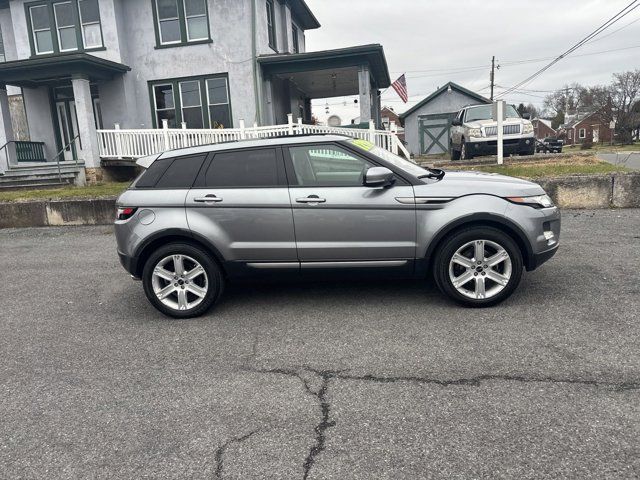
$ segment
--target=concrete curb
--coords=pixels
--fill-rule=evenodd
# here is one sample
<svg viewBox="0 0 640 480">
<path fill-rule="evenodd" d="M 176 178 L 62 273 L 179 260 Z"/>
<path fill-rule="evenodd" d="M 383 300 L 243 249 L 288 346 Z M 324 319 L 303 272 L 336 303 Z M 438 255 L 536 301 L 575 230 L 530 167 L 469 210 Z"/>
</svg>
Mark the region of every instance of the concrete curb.
<svg viewBox="0 0 640 480">
<path fill-rule="evenodd" d="M 576 175 L 533 180 L 541 185 L 559 207 L 577 209 L 626 208 L 640 208 L 640 172 L 598 175 Z M 115 217 L 115 198 L 102 198 L 98 199 L 56 200 L 0 203 L 0 228 L 14 228 L 69 225 L 93 225 L 112 224 Z"/>
<path fill-rule="evenodd" d="M 101 198 L 99 199 L 64 200 L 37 201 L 0 203 L 0 228 L 14 228 L 71 225 L 97 225 L 113 223 L 115 216 L 115 198 Z"/>
</svg>

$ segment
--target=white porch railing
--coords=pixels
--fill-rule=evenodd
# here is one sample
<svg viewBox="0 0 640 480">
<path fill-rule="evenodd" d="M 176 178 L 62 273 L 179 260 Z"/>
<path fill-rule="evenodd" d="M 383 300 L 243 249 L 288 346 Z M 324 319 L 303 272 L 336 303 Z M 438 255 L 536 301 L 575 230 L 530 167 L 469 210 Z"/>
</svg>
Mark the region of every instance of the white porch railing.
<svg viewBox="0 0 640 480">
<path fill-rule="evenodd" d="M 376 130 L 371 120 L 368 129 L 335 127 L 303 124 L 300 118 L 295 124 L 290 113 L 287 124 L 279 125 L 246 127 L 242 119 L 239 128 L 211 129 L 187 129 L 184 123 L 180 129 L 169 129 L 165 120 L 162 129 L 120 129 L 118 124 L 114 130 L 101 129 L 97 131 L 101 159 L 134 159 L 173 149 L 248 139 L 271 138 L 285 135 L 308 134 L 335 134 L 368 140 L 378 146 L 396 154 L 400 151 L 409 159 L 409 153 L 397 137 L 397 126 L 392 122 L 390 130 Z"/>
</svg>

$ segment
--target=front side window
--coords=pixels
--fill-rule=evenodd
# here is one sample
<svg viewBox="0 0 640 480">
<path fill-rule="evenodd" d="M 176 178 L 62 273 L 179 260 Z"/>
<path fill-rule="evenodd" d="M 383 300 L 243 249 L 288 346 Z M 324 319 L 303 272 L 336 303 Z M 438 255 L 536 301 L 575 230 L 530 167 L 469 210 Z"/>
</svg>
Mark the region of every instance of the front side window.
<svg viewBox="0 0 640 480">
<path fill-rule="evenodd" d="M 347 187 L 362 186 L 365 172 L 374 165 L 367 161 L 335 145 L 309 145 L 288 148 L 298 186 L 336 186 Z"/>
<path fill-rule="evenodd" d="M 226 75 L 219 75 L 214 77 L 193 77 L 185 79 L 165 80 L 151 83 L 150 88 L 151 92 L 154 120 L 154 124 L 158 129 L 163 127 L 162 120 L 167 119 L 170 128 L 176 128 L 184 122 L 187 128 L 193 129 L 208 128 L 228 128 L 232 127 L 231 107 L 229 98 L 228 81 Z"/>
<path fill-rule="evenodd" d="M 173 84 L 162 84 L 153 86 L 153 90 L 155 105 L 155 120 L 158 127 L 163 127 L 163 120 L 167 120 L 169 128 L 176 128 L 177 124 L 175 104 Z"/>
<path fill-rule="evenodd" d="M 59 49 L 62 52 L 78 50 L 76 26 L 74 15 L 73 6 L 70 2 L 53 3 L 56 30 Z"/>
<path fill-rule="evenodd" d="M 292 27 L 292 36 L 293 52 L 295 53 L 299 53 L 299 36 L 298 29 L 294 24 Z"/>
<path fill-rule="evenodd" d="M 102 37 L 101 25 L 99 13 L 98 0 L 79 0 L 78 5 L 79 7 L 80 23 L 82 31 L 82 37 L 84 48 L 88 49 L 93 48 L 98 48 L 103 46 Z"/>
<path fill-rule="evenodd" d="M 41 2 L 26 4 L 27 14 L 27 19 L 29 26 L 33 55 L 49 54 L 95 49 L 103 47 L 101 24 L 99 11 L 98 0 L 69 0 L 57 1 L 47 0 Z"/>
<path fill-rule="evenodd" d="M 273 0 L 267 0 L 266 5 L 267 20 L 268 36 L 268 41 L 269 45 L 272 49 L 276 50 L 276 41 L 275 18 L 275 12 Z"/>
<path fill-rule="evenodd" d="M 35 52 L 37 54 L 43 54 L 54 53 L 53 41 L 51 23 L 51 19 L 49 13 L 49 9 L 47 5 L 39 5 L 35 6 L 29 7 L 29 12 Z"/>
<path fill-rule="evenodd" d="M 206 0 L 153 0 L 157 18 L 156 27 L 158 45 L 162 46 L 181 45 L 196 42 L 210 41 L 207 5 Z"/>
<path fill-rule="evenodd" d="M 205 187 L 270 187 L 278 185 L 278 161 L 275 149 L 257 149 L 220 153 L 215 155 L 205 175 Z"/>
</svg>

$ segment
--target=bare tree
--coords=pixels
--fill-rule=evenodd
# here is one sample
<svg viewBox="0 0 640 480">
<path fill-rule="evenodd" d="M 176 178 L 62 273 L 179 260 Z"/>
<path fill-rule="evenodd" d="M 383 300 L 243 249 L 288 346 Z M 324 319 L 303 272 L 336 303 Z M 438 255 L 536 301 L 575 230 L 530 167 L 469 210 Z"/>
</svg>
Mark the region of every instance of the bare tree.
<svg viewBox="0 0 640 480">
<path fill-rule="evenodd" d="M 613 82 L 611 86 L 611 94 L 612 116 L 616 123 L 616 130 L 622 143 L 631 143 L 634 129 L 637 128 L 637 113 L 634 111 L 636 103 L 640 100 L 640 68 L 634 71 L 630 71 L 613 75 Z"/>
</svg>

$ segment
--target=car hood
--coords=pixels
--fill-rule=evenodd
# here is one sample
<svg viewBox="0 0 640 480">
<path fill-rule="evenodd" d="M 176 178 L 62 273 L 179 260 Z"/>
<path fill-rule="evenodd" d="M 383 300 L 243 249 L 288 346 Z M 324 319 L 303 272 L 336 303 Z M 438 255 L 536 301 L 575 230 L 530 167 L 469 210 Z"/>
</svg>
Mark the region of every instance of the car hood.
<svg viewBox="0 0 640 480">
<path fill-rule="evenodd" d="M 545 193 L 541 186 L 532 182 L 499 174 L 470 171 L 446 171 L 445 176 L 437 182 L 414 186 L 416 196 L 439 197 L 457 197 L 472 194 L 485 194 L 499 196 L 526 196 L 541 195 Z"/>
</svg>

